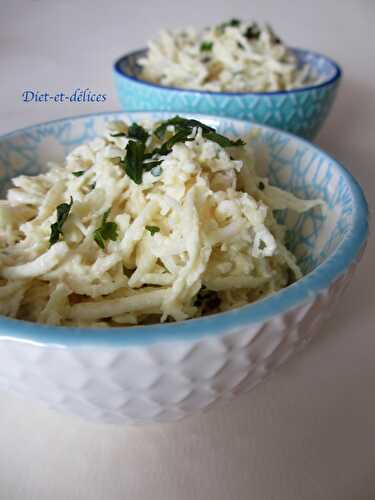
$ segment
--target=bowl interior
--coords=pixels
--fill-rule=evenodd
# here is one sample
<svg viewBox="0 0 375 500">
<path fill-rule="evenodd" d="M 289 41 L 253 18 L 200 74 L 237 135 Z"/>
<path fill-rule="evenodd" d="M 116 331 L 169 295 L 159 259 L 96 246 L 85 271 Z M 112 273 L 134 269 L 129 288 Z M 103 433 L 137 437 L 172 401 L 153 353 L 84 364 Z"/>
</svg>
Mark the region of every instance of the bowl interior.
<svg viewBox="0 0 375 500">
<path fill-rule="evenodd" d="M 291 48 L 297 58 L 299 67 L 301 67 L 307 64 L 311 69 L 312 75 L 316 76 L 319 81 L 319 86 L 335 78 L 339 70 L 336 64 L 328 58 L 318 53 L 296 48 Z M 151 85 L 156 85 L 149 82 L 146 82 L 139 77 L 142 68 L 139 63 L 140 58 L 144 57 L 147 53 L 147 49 L 142 49 L 128 54 L 119 59 L 116 65 L 117 70 L 124 75 L 132 79 L 135 79 Z M 215 92 L 203 91 L 214 94 L 228 93 L 230 92 Z M 273 94 L 276 92 L 264 92 L 267 94 Z M 252 92 L 241 92 L 247 94 Z M 179 89 L 185 91 L 187 89 Z"/>
<path fill-rule="evenodd" d="M 288 230 L 288 246 L 297 255 L 299 262 L 306 273 L 310 272 L 332 254 L 347 234 L 352 224 L 354 201 L 345 171 L 338 167 L 337 163 L 325 154 L 306 142 L 288 134 L 242 121 L 224 118 L 198 116 L 199 119 L 216 128 L 221 132 L 235 137 L 248 134 L 255 126 L 260 131 L 254 143 L 257 160 L 260 167 L 270 178 L 271 183 L 306 199 L 314 199 L 319 198 L 325 201 L 325 209 L 316 208 L 303 214 L 285 212 L 278 214 L 279 219 L 287 224 Z M 60 120 L 27 128 L 0 138 L 0 180 L 1 194 L 4 195 L 12 177 L 23 174 L 35 174 L 46 169 L 48 161 L 62 161 L 67 153 L 74 147 L 99 135 L 108 121 L 121 118 L 130 122 L 144 119 L 159 120 L 173 115 L 169 113 L 110 113 Z"/>
</svg>

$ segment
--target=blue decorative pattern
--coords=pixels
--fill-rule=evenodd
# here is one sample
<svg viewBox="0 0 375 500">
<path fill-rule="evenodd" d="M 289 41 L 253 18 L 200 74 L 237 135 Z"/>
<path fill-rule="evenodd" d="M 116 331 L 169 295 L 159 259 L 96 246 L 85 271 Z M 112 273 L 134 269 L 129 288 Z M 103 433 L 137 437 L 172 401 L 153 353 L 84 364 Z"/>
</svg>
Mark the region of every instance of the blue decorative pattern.
<svg viewBox="0 0 375 500">
<path fill-rule="evenodd" d="M 255 93 L 237 93 L 185 90 L 153 84 L 139 79 L 140 67 L 137 60 L 145 54 L 145 50 L 137 51 L 125 56 L 117 61 L 114 67 L 114 76 L 120 102 L 123 109 L 127 111 L 166 111 L 209 114 L 253 121 L 257 123 L 268 125 L 291 132 L 306 138 L 313 138 L 318 132 L 326 118 L 335 98 L 340 80 L 341 70 L 334 62 L 322 55 L 299 49 L 293 49 L 299 61 L 300 65 L 309 64 L 313 70 L 322 80 L 321 84 L 291 91 Z"/>
<path fill-rule="evenodd" d="M 256 322 L 304 301 L 314 293 L 329 286 L 333 279 L 345 271 L 361 249 L 367 237 L 367 208 L 361 190 L 349 173 L 334 160 L 314 146 L 299 138 L 268 127 L 259 127 L 260 132 L 255 144 L 256 153 L 268 151 L 266 167 L 271 183 L 289 191 L 305 199 L 323 199 L 327 207 L 322 211 L 319 207 L 304 214 L 280 213 L 280 218 L 288 227 L 289 247 L 295 252 L 307 274 L 303 279 L 273 296 L 233 312 L 176 324 L 137 328 L 136 338 L 129 329 L 121 336 L 121 330 L 116 329 L 116 336 L 126 342 L 140 342 L 139 336 L 142 329 L 147 330 L 149 340 L 165 335 L 194 335 L 201 331 L 200 322 L 206 333 L 216 333 L 226 326 L 234 326 L 239 322 Z M 91 115 L 55 121 L 31 127 L 0 137 L 0 177 L 3 195 L 11 177 L 21 174 L 34 174 L 45 169 L 46 161 L 59 161 L 75 146 L 91 139 L 103 132 L 105 124 L 112 119 L 124 119 L 129 122 L 150 118 L 154 120 L 166 119 L 174 114 L 168 113 L 119 113 Z M 249 133 L 256 125 L 244 121 L 208 116 L 194 116 L 228 135 L 243 136 Z M 35 334 L 39 339 L 45 332 L 60 339 L 61 328 L 37 326 L 28 324 L 27 328 L 31 335 Z M 0 318 L 0 328 L 15 325 L 14 320 Z M 66 329 L 64 334 L 73 342 L 79 331 Z M 100 339 L 98 332 L 90 330 L 90 338 Z M 108 339 L 114 340 L 114 336 L 107 331 Z M 19 327 L 23 322 L 16 322 Z"/>
</svg>

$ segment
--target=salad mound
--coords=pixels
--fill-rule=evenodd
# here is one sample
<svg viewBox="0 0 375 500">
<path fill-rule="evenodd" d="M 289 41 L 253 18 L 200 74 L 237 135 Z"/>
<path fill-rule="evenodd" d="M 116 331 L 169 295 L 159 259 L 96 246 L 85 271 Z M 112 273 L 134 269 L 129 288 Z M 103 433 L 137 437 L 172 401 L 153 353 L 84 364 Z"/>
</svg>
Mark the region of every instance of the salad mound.
<svg viewBox="0 0 375 500">
<path fill-rule="evenodd" d="M 228 22 L 198 32 L 191 28 L 172 32 L 163 30 L 157 39 L 149 43 L 147 55 L 138 62 L 142 67 L 141 78 L 161 85 L 187 89 L 234 92 L 267 92 L 288 90 L 305 86 L 317 82 L 317 78 L 308 65 L 300 65 L 293 51 L 288 48 L 267 24 L 261 25 L 255 22 L 249 24 L 237 19 L 233 19 Z"/>
<path fill-rule="evenodd" d="M 246 145 L 243 138 L 231 139 L 201 121 L 177 116 L 157 124 L 110 122 L 105 135 L 74 149 L 62 164 L 51 164 L 48 172 L 33 176 L 20 176 L 13 179 L 14 187 L 8 191 L 7 199 L 0 202 L 0 280 L 1 314 L 41 323 L 82 326 L 121 326 L 183 320 L 235 308 L 269 295 L 303 276 L 285 241 L 286 228 L 275 220 L 274 209 L 309 210 L 320 201 L 305 201 L 269 184 L 268 179 L 257 174 L 251 142 Z"/>
</svg>

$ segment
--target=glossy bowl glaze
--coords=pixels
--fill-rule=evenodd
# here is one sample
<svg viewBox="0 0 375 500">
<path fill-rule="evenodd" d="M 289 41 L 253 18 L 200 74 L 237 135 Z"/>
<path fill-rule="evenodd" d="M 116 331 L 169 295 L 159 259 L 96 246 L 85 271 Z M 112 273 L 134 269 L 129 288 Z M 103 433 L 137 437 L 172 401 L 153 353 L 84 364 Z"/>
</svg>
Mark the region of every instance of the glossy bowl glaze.
<svg viewBox="0 0 375 500">
<path fill-rule="evenodd" d="M 151 83 L 139 78 L 141 68 L 138 63 L 139 59 L 145 55 L 147 49 L 143 49 L 125 55 L 114 63 L 114 78 L 120 103 L 123 110 L 128 111 L 170 111 L 182 113 L 200 113 L 248 120 L 285 130 L 309 139 L 314 138 L 323 124 L 333 104 L 341 78 L 341 70 L 335 62 L 325 56 L 313 52 L 300 49 L 293 49 L 301 65 L 308 64 L 320 78 L 320 83 L 302 88 L 288 91 L 251 93 L 247 92 L 238 93 L 189 90 L 163 86 Z"/>
<path fill-rule="evenodd" d="M 339 163 L 322 151 L 302 139 L 268 127 L 260 127 L 255 146 L 259 164 L 267 173 L 272 183 L 305 198 L 322 198 L 326 203 L 326 211 L 316 209 L 298 216 L 289 213 L 283 218 L 289 229 L 290 246 L 306 273 L 303 279 L 265 299 L 232 311 L 193 320 L 140 327 L 101 329 L 88 329 L 47 326 L 0 317 L 0 387 L 46 403 L 53 408 L 103 422 L 140 424 L 175 420 L 204 410 L 239 393 L 249 390 L 319 332 L 319 326 L 350 281 L 365 244 L 367 236 L 367 206 L 360 187 L 349 173 Z M 124 119 L 130 122 L 146 118 L 157 120 L 173 116 L 167 113 L 104 113 L 60 120 L 34 126 L 0 137 L 0 172 L 3 194 L 12 177 L 23 173 L 35 174 L 44 169 L 47 160 L 61 160 L 74 147 L 100 134 L 110 119 Z M 248 122 L 209 116 L 195 115 L 198 119 L 233 137 L 246 134 L 256 126 Z"/>
</svg>

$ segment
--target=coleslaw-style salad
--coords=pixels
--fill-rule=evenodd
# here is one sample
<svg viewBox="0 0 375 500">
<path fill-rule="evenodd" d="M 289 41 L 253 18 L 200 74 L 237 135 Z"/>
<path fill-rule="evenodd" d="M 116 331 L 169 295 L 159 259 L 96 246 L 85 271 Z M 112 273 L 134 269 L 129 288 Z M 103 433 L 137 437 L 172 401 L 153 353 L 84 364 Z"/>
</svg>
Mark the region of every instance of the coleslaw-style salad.
<svg viewBox="0 0 375 500">
<path fill-rule="evenodd" d="M 104 136 L 75 148 L 62 164 L 50 164 L 48 171 L 39 175 L 15 177 L 6 199 L 0 202 L 0 314 L 46 324 L 88 326 L 125 326 L 185 319 L 236 308 L 277 291 L 302 276 L 294 256 L 285 246 L 286 228 L 275 220 L 273 211 L 277 209 L 308 210 L 322 202 L 300 200 L 293 195 L 269 184 L 268 179 L 257 174 L 252 146 L 241 138 L 234 140 L 218 133 L 214 128 L 195 120 L 177 116 L 158 124 L 111 122 Z"/>
<path fill-rule="evenodd" d="M 149 43 L 147 54 L 139 62 L 142 68 L 140 77 L 145 80 L 165 86 L 187 89 L 233 92 L 268 92 L 295 89 L 318 82 L 318 78 L 308 65 L 300 65 L 292 50 L 288 48 L 267 24 L 262 25 L 255 22 L 248 24 L 236 18 L 227 22 L 205 29 L 199 32 L 191 28 L 177 31 L 162 31 L 157 39 Z"/>
</svg>

